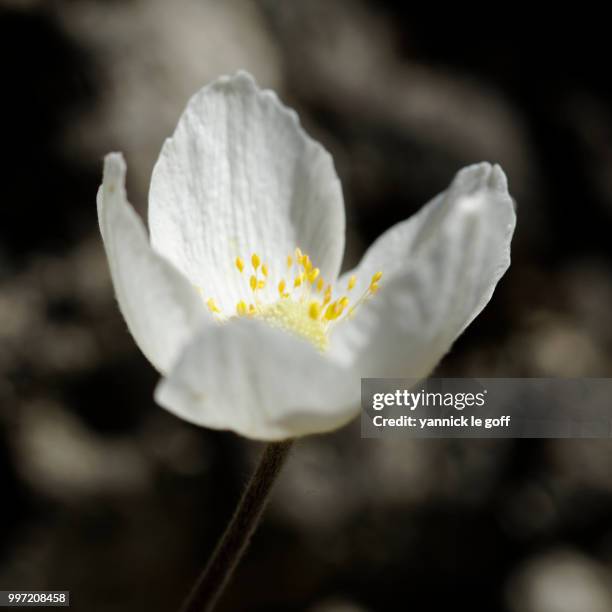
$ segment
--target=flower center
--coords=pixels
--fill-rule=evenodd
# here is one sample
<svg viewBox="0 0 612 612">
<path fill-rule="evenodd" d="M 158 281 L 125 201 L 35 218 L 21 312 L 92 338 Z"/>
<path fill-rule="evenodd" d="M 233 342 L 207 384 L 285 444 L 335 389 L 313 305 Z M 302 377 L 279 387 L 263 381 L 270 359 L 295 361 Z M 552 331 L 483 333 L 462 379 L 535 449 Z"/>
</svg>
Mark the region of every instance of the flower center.
<svg viewBox="0 0 612 612">
<path fill-rule="evenodd" d="M 268 283 L 275 282 L 270 277 L 268 266 L 262 262 L 258 254 L 252 254 L 250 263 L 252 270 L 248 277 L 248 286 L 252 297 L 250 301 L 240 300 L 235 307 L 235 314 L 225 315 L 218 307 L 212 296 L 205 300 L 208 308 L 221 322 L 235 317 L 251 317 L 263 320 L 269 324 L 295 334 L 310 341 L 321 351 L 325 351 L 329 345 L 329 335 L 334 326 L 340 322 L 352 317 L 359 306 L 378 291 L 383 272 L 377 272 L 373 275 L 365 292 L 355 300 L 349 297 L 357 282 L 355 275 L 349 278 L 344 294 L 334 298 L 334 288 L 321 277 L 320 270 L 313 265 L 309 256 L 296 247 L 293 254 L 286 256 L 286 276 L 279 279 L 276 285 L 278 296 L 275 302 L 263 302 L 260 297 L 260 292 Z M 248 274 L 244 258 L 238 257 L 234 261 L 237 272 L 244 276 Z"/>
</svg>

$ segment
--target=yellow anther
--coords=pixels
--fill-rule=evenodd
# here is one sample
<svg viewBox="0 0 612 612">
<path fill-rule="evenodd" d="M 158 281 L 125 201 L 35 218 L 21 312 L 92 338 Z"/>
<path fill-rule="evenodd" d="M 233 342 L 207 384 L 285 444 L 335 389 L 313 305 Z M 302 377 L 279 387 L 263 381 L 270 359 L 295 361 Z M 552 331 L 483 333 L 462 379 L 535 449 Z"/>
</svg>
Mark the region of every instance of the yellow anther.
<svg viewBox="0 0 612 612">
<path fill-rule="evenodd" d="M 316 301 L 312 301 L 309 306 L 309 308 L 308 312 L 311 319 L 318 320 L 319 317 L 321 313 L 322 308 L 320 303 Z"/>
<path fill-rule="evenodd" d="M 321 271 L 317 268 L 312 268 L 308 273 L 308 281 L 313 284 L 318 277 Z"/>
<path fill-rule="evenodd" d="M 335 319 L 338 315 L 336 311 L 337 307 L 337 302 L 333 302 L 327 306 L 324 316 L 326 319 L 330 321 Z"/>
<path fill-rule="evenodd" d="M 217 305 L 216 304 L 214 298 L 210 297 L 206 302 L 207 305 L 209 309 L 212 313 L 219 313 L 221 312 Z"/>
<path fill-rule="evenodd" d="M 325 282 L 320 269 L 316 267 L 308 255 L 298 247 L 286 257 L 287 270 L 283 279 L 276 275 L 274 265 L 265 264 L 257 253 L 251 253 L 250 260 L 252 271 L 245 274 L 253 294 L 251 304 L 242 299 L 235 304 L 235 316 L 261 319 L 274 326 L 282 328 L 310 340 L 321 351 L 328 349 L 330 330 L 337 324 L 353 316 L 360 305 L 379 291 L 379 282 L 383 275 L 381 271 L 373 274 L 365 292 L 358 300 L 353 301 L 347 296 L 357 285 L 357 275 L 351 275 L 346 281 L 345 295 L 334 296 L 335 291 L 331 284 Z M 223 322 L 233 317 L 225 317 L 212 297 L 207 299 L 201 288 L 193 285 L 202 296 L 203 301 L 211 312 L 220 316 L 214 318 L 219 322 Z M 238 272 L 243 273 L 250 262 L 237 255 L 233 262 Z M 275 298 L 258 292 L 266 287 L 269 282 L 277 288 L 278 294 Z"/>
</svg>

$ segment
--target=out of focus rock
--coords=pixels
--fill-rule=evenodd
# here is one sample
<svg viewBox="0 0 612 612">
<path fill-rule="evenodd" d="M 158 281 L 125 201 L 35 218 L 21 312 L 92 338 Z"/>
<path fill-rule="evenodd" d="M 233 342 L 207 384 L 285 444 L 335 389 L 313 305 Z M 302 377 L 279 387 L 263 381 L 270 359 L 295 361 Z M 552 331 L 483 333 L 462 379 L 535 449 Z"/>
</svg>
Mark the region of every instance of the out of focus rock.
<svg viewBox="0 0 612 612">
<path fill-rule="evenodd" d="M 538 534 L 548 532 L 557 524 L 559 511 L 554 497 L 547 488 L 536 482 L 529 482 L 522 486 L 509 491 L 505 498 L 505 502 L 500 513 L 506 530 L 516 538 L 528 540 Z"/>
<path fill-rule="evenodd" d="M 612 270 L 605 260 L 593 258 L 594 259 L 580 259 L 567 266 L 563 271 L 561 277 L 562 288 L 570 310 L 584 328 L 609 352 L 612 348 Z"/>
<path fill-rule="evenodd" d="M 555 475 L 559 479 L 563 479 L 568 492 L 579 490 L 588 490 L 612 493 L 612 481 L 610 477 L 612 473 L 612 449 L 609 439 L 595 440 L 563 440 L 550 447 L 550 458 Z"/>
<path fill-rule="evenodd" d="M 367 612 L 368 608 L 366 608 L 353 602 L 341 599 L 330 599 L 319 603 L 308 609 L 308 612 Z"/>
<path fill-rule="evenodd" d="M 75 150 L 99 157 L 110 150 L 121 150 L 127 158 L 130 193 L 141 199 L 146 193 L 152 169 L 164 139 L 170 136 L 188 99 L 205 84 L 222 74 L 232 73 L 241 68 L 251 71 L 263 86 L 278 88 L 280 83 L 279 55 L 253 4 L 236 0 L 222 2 L 187 0 L 168 2 L 164 0 L 134 0 L 127 2 L 86 2 L 66 3 L 70 10 L 58 9 L 58 15 L 67 29 L 93 56 L 100 68 L 100 100 L 97 110 L 76 126 L 71 138 L 71 145 Z"/>
<path fill-rule="evenodd" d="M 107 493 L 138 495 L 143 493 L 151 484 L 150 468 L 144 456 L 130 439 L 104 439 L 87 430 L 75 417 L 50 402 L 36 402 L 23 409 L 14 441 L 17 464 L 22 477 L 37 492 L 51 498 L 74 500 Z"/>
<path fill-rule="evenodd" d="M 612 576 L 602 566 L 574 552 L 555 552 L 530 561 L 510 580 L 507 590 L 508 602 L 513 612 L 608 612 L 612 609 L 612 592 L 610 585 Z"/>
<path fill-rule="evenodd" d="M 609 106 L 605 101 L 595 96 L 581 93 L 568 96 L 562 108 L 562 118 L 565 124 L 573 133 L 581 153 L 578 157 L 582 166 L 581 170 L 586 174 L 590 184 L 597 193 L 599 201 L 605 205 L 608 219 L 612 221 L 612 149 L 610 145 L 612 138 L 612 116 Z"/>
<path fill-rule="evenodd" d="M 163 468 L 180 476 L 204 477 L 213 467 L 212 448 L 202 445 L 198 430 L 191 427 L 180 420 L 162 411 L 160 407 L 154 406 L 150 416 L 146 419 L 142 434 L 142 442 L 149 455 Z"/>
<path fill-rule="evenodd" d="M 362 505 L 365 491 L 359 486 L 359 474 L 350 467 L 353 463 L 348 449 L 343 445 L 331 444 L 323 438 L 315 437 L 308 437 L 299 441 L 279 479 L 275 492 L 279 502 L 272 505 L 270 511 L 292 522 L 304 533 L 324 535 L 329 532 L 341 529 Z"/>
<path fill-rule="evenodd" d="M 527 133 L 522 118 L 500 92 L 475 79 L 424 66 L 417 61 L 400 57 L 395 48 L 393 25 L 373 5 L 346 0 L 331 3 L 321 0 L 305 3 L 278 3 L 261 0 L 285 52 L 290 87 L 303 102 L 307 102 L 334 131 L 337 138 L 330 143 L 337 151 L 341 173 L 349 179 L 350 195 L 354 195 L 358 206 L 375 206 L 386 198 L 416 197 L 420 205 L 445 186 L 454 172 L 463 165 L 485 160 L 501 163 L 510 176 L 513 194 L 522 200 L 533 170 Z"/>
<path fill-rule="evenodd" d="M 533 358 L 534 370 L 545 376 L 554 376 L 571 377 L 586 376 L 599 370 L 604 362 L 605 357 L 589 336 L 581 331 L 558 321 L 547 327 L 543 324 L 534 337 Z"/>
<path fill-rule="evenodd" d="M 0 289 L 0 371 L 8 375 L 26 367 L 40 376 L 67 374 L 95 368 L 105 351 L 119 354 L 123 349 L 134 350 L 124 324 L 116 309 L 108 272 L 108 265 L 99 241 L 96 237 L 83 242 L 64 257 L 37 257 L 21 272 L 4 283 Z"/>
<path fill-rule="evenodd" d="M 0 8 L 5 8 L 23 10 L 31 9 L 37 7 L 42 4 L 42 0 L 0 0 Z"/>
<path fill-rule="evenodd" d="M 514 360 L 521 370 L 531 376 L 550 377 L 557 377 L 604 376 L 607 369 L 605 353 L 599 343 L 599 339 L 591 335 L 575 318 L 542 308 L 526 314 L 523 323 L 523 329 L 513 337 L 511 349 Z"/>
</svg>

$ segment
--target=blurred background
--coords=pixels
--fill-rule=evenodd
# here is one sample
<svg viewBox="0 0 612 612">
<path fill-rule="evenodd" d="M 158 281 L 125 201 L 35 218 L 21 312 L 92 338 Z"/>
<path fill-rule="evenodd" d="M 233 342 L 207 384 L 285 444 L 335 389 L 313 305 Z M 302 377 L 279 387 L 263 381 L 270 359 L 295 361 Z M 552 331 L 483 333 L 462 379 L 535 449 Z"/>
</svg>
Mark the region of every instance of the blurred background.
<svg viewBox="0 0 612 612">
<path fill-rule="evenodd" d="M 145 213 L 149 176 L 163 139 L 171 133 L 188 98 L 211 78 L 245 67 L 298 111 L 308 131 L 332 152 L 343 184 L 348 214 L 347 267 L 382 230 L 408 216 L 447 185 L 460 166 L 483 160 L 502 163 L 520 214 L 511 267 L 488 306 L 437 370 L 439 376 L 611 376 L 612 364 L 612 85 L 608 23 L 580 8 L 541 23 L 532 15 L 503 4 L 475 14 L 390 1 L 156 0 L 0 1 L 0 32 L 2 132 L 0 230 L 0 589 L 71 589 L 74 610 L 81 612 L 175 611 L 221 533 L 262 446 L 230 434 L 199 429 L 170 416 L 152 402 L 156 375 L 132 341 L 115 303 L 97 225 L 95 199 L 105 152 L 123 150 L 128 163 L 128 194 L 139 212 Z M 266 517 L 219 610 L 232 611 L 362 612 L 465 609 L 487 612 L 612 612 L 612 444 L 608 441 L 497 440 L 362 440 L 356 423 L 334 434 L 300 440 L 276 489 Z"/>
</svg>

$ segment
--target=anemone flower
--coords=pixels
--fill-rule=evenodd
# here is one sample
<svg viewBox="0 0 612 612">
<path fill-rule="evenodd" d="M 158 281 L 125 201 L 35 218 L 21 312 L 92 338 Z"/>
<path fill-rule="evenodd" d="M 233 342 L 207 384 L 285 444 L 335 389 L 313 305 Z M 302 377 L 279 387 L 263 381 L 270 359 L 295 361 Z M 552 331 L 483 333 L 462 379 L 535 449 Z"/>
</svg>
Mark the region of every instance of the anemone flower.
<svg viewBox="0 0 612 612">
<path fill-rule="evenodd" d="M 360 377 L 408 377 L 415 380 L 427 376 L 488 302 L 498 281 L 510 264 L 510 244 L 516 216 L 503 171 L 485 162 L 461 169 L 448 187 L 410 218 L 390 228 L 375 241 L 356 268 L 340 275 L 345 239 L 345 216 L 341 186 L 329 153 L 305 133 L 295 112 L 285 107 L 273 92 L 259 89 L 252 77 L 244 72 L 209 83 L 190 100 L 172 137 L 166 140 L 153 171 L 149 196 L 149 233 L 125 197 L 125 162 L 118 152 L 106 156 L 103 183 L 98 194 L 99 222 L 119 306 L 137 345 L 162 376 L 154 394 L 157 402 L 177 416 L 204 427 L 232 430 L 247 437 L 264 440 L 282 440 L 335 429 L 359 414 Z"/>
</svg>

